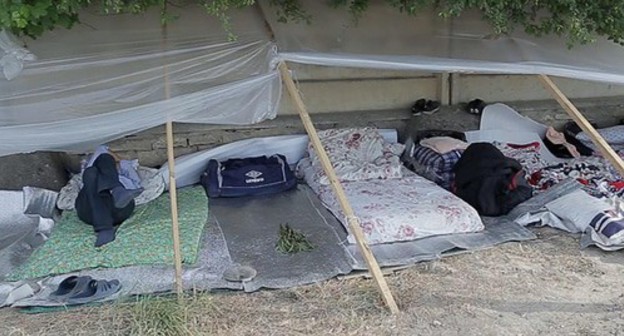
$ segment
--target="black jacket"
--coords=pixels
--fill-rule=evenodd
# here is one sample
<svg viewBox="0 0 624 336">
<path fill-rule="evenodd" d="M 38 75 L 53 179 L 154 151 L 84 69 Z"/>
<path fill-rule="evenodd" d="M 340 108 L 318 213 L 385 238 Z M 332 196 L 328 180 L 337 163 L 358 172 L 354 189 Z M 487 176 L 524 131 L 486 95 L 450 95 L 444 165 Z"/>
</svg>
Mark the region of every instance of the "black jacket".
<svg viewBox="0 0 624 336">
<path fill-rule="evenodd" d="M 467 148 L 453 170 L 455 174 L 454 189 L 455 194 L 475 208 L 481 215 L 490 216 L 498 216 L 506 214 L 517 205 L 532 196 L 532 189 L 525 180 L 523 168 L 518 161 L 504 156 L 495 146 L 489 143 L 474 143 Z"/>
</svg>

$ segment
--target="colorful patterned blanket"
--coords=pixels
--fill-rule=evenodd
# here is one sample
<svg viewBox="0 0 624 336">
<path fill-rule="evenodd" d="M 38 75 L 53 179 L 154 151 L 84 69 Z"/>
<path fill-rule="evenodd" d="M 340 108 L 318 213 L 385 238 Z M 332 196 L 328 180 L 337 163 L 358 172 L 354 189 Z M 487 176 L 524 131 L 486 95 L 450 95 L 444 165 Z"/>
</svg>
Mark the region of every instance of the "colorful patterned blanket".
<svg viewBox="0 0 624 336">
<path fill-rule="evenodd" d="M 173 246 L 169 194 L 164 194 L 153 201 L 137 207 L 133 215 L 118 228 L 116 240 L 100 248 L 94 248 L 95 237 L 92 227 L 80 221 L 74 211 L 65 211 L 61 219 L 56 225 L 49 240 L 44 245 L 37 249 L 27 261 L 7 276 L 7 280 L 18 280 L 38 278 L 93 268 L 111 268 L 135 265 L 149 265 L 154 264 L 173 265 Z M 197 258 L 201 236 L 207 220 L 208 212 L 208 201 L 204 191 L 200 186 L 178 189 L 178 203 L 180 234 L 183 263 L 192 265 Z"/>
</svg>

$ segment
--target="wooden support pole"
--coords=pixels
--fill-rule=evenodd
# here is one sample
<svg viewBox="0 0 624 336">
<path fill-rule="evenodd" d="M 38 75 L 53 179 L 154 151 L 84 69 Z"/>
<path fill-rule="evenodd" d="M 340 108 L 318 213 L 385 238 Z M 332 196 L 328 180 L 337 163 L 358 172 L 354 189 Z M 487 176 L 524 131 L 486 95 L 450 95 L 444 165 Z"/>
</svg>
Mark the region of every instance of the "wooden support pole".
<svg viewBox="0 0 624 336">
<path fill-rule="evenodd" d="M 175 175 L 175 159 L 173 143 L 173 123 L 169 118 L 165 124 L 167 147 L 167 154 L 169 177 L 169 190 L 172 225 L 172 232 L 174 256 L 175 278 L 174 288 L 178 298 L 178 302 L 181 302 L 183 297 L 182 268 L 182 259 L 180 245 L 180 240 L 178 216 L 177 195 L 177 189 Z M 163 64 L 164 78 L 165 101 L 170 99 L 170 89 L 168 67 L 166 59 Z M 162 24 L 162 37 L 163 53 L 167 48 L 167 24 Z"/>
<path fill-rule="evenodd" d="M 166 122 L 167 152 L 169 176 L 169 190 L 171 207 L 172 229 L 174 255 L 175 275 L 175 290 L 179 298 L 181 298 L 183 293 L 182 270 L 182 258 L 181 254 L 178 215 L 177 194 L 175 174 L 175 161 L 173 145 L 173 126 L 171 121 Z"/>
<path fill-rule="evenodd" d="M 397 314 L 399 310 L 397 305 L 380 268 L 366 241 L 358 220 L 335 173 L 334 169 L 320 140 L 310 117 L 287 67 L 284 62 L 280 62 L 279 67 L 282 79 L 298 111 L 304 126 L 312 144 L 317 154 L 334 192 L 346 217 L 351 232 L 354 236 L 360 251 L 381 293 L 385 303 L 393 314 Z"/>
<path fill-rule="evenodd" d="M 538 76 L 545 87 L 553 96 L 563 108 L 579 126 L 582 130 L 588 134 L 592 141 L 598 148 L 600 151 L 613 165 L 617 169 L 621 176 L 624 176 L 624 162 L 622 159 L 602 137 L 582 114 L 548 76 L 542 74 Z"/>
</svg>

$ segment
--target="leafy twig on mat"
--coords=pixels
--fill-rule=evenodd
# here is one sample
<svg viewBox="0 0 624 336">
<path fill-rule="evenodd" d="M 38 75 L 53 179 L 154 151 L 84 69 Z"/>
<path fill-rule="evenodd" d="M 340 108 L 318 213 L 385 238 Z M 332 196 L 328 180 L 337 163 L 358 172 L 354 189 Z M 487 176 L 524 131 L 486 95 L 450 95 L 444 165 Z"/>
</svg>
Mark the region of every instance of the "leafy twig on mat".
<svg viewBox="0 0 624 336">
<path fill-rule="evenodd" d="M 294 230 L 287 224 L 280 224 L 279 234 L 279 238 L 276 245 L 276 251 L 287 254 L 291 254 L 304 251 L 309 251 L 315 248 L 307 239 L 303 234 Z"/>
</svg>

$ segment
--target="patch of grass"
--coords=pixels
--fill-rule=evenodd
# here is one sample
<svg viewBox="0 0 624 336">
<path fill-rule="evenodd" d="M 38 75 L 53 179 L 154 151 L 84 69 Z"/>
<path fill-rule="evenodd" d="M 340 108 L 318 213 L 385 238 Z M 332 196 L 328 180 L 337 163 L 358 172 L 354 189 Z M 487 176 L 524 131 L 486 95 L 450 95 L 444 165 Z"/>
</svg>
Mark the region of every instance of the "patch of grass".
<svg viewBox="0 0 624 336">
<path fill-rule="evenodd" d="M 374 281 L 357 278 L 329 280 L 314 284 L 281 290 L 266 290 L 250 293 L 227 291 L 204 292 L 198 291 L 189 292 L 181 306 L 174 297 L 149 297 L 91 307 L 78 307 L 69 311 L 35 315 L 23 314 L 12 308 L 0 309 L 0 335 L 70 335 L 74 336 L 179 335 L 241 336 L 252 335 L 398 335 L 496 335 L 577 334 L 596 330 L 595 320 L 606 321 L 595 334 L 618 334 L 622 324 L 620 307 L 624 306 L 624 297 L 615 297 L 603 288 L 621 286 L 622 263 L 603 263 L 592 257 L 580 256 L 575 235 L 547 236 L 541 241 L 505 244 L 491 249 L 458 255 L 404 269 L 386 278 L 402 312 L 396 316 L 391 315 L 385 307 Z M 525 312 L 532 305 L 552 306 L 558 303 L 575 308 L 571 309 Z M 579 272 L 579 268 L 598 273 Z M 587 269 L 588 261 L 595 264 Z M 566 321 L 554 325 L 552 321 Z"/>
<path fill-rule="evenodd" d="M 279 234 L 279 238 L 276 247 L 276 251 L 286 254 L 291 254 L 305 251 L 309 251 L 315 248 L 307 239 L 302 233 L 298 232 L 293 229 L 287 224 L 280 224 Z"/>
<path fill-rule="evenodd" d="M 177 336 L 192 335 L 187 325 L 187 316 L 188 308 L 184 300 L 180 304 L 175 297 L 161 297 L 149 296 L 140 298 L 132 304 L 124 304 L 117 316 L 125 321 L 126 331 L 126 335 L 144 335 L 167 336 Z"/>
</svg>

